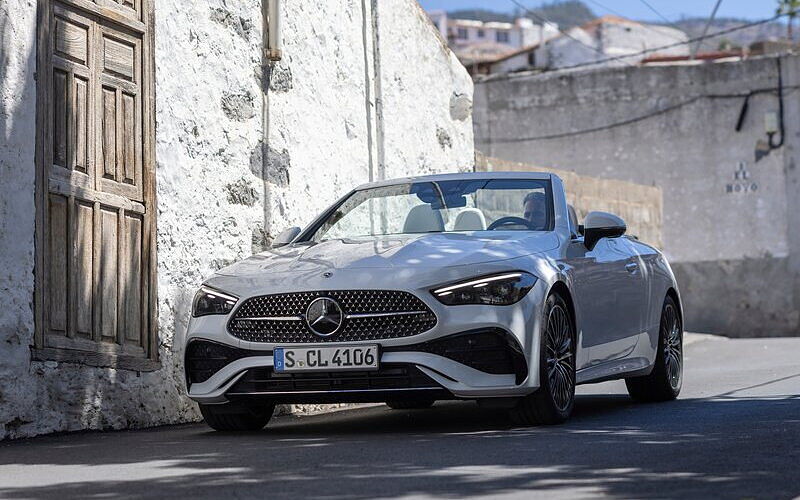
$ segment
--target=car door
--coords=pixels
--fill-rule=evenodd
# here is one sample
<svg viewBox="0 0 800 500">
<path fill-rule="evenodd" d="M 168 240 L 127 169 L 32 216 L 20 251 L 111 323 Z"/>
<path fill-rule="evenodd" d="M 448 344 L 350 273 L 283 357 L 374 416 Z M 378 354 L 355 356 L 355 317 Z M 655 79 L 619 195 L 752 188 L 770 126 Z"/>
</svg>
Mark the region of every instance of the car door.
<svg viewBox="0 0 800 500">
<path fill-rule="evenodd" d="M 587 250 L 581 239 L 574 240 L 568 249 L 567 260 L 573 272 L 573 290 L 575 300 L 581 312 L 579 328 L 582 334 L 582 346 L 589 349 L 589 364 L 616 359 L 625 355 L 636 343 L 629 340 L 636 335 L 641 320 L 636 301 L 639 290 L 636 272 L 631 271 L 631 249 L 617 238 L 602 238 L 591 251 Z"/>
<path fill-rule="evenodd" d="M 618 324 L 619 315 L 609 313 L 615 309 L 615 299 L 613 291 L 619 278 L 614 268 L 620 267 L 616 261 L 618 257 L 610 246 L 610 240 L 606 238 L 599 241 L 591 251 L 586 248 L 582 238 L 573 241 L 568 250 L 567 260 L 573 272 L 573 288 L 574 298 L 580 309 L 581 323 L 579 327 L 583 335 L 583 347 L 589 347 L 607 342 L 622 326 Z"/>
<path fill-rule="evenodd" d="M 625 269 L 627 273 L 627 283 L 620 290 L 620 301 L 627 310 L 625 314 L 628 318 L 630 331 L 628 336 L 637 336 L 646 330 L 648 325 L 647 313 L 649 308 L 649 291 L 648 287 L 649 277 L 649 271 L 646 262 L 647 255 L 643 254 L 644 246 L 626 236 L 617 239 L 617 249 L 625 255 Z"/>
</svg>

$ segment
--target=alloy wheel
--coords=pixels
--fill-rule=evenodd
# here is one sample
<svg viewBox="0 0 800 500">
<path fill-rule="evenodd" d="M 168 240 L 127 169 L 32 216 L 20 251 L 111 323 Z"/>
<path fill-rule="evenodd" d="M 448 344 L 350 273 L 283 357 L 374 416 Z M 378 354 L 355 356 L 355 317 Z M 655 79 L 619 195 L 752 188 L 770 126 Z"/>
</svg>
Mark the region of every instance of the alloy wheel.
<svg viewBox="0 0 800 500">
<path fill-rule="evenodd" d="M 682 334 L 679 319 L 675 307 L 671 304 L 667 304 L 664 311 L 664 319 L 661 326 L 662 329 L 661 334 L 664 339 L 663 353 L 670 385 L 674 389 L 680 386 L 682 373 Z"/>
<path fill-rule="evenodd" d="M 548 379 L 554 403 L 560 411 L 565 411 L 570 405 L 574 392 L 574 349 L 571 326 L 567 312 L 561 305 L 556 305 L 551 309 L 548 318 L 545 347 L 547 351 L 546 356 Z"/>
</svg>

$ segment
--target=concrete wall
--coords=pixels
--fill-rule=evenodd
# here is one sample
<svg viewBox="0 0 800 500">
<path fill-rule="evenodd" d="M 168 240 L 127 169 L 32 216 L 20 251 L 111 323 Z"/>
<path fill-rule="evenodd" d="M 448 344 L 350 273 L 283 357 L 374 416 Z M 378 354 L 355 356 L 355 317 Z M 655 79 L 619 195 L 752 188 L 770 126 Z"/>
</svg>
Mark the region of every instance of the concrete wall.
<svg viewBox="0 0 800 500">
<path fill-rule="evenodd" d="M 624 219 L 628 228 L 627 234 L 636 235 L 641 241 L 658 247 L 662 247 L 662 208 L 663 200 L 662 191 L 659 187 L 641 185 L 630 182 L 579 175 L 574 172 L 535 165 L 498 159 L 476 153 L 476 171 L 510 171 L 549 172 L 558 175 L 564 183 L 568 202 L 575 208 L 579 221 L 583 219 L 589 211 L 604 211 L 616 214 Z"/>
<path fill-rule="evenodd" d="M 213 271 L 262 249 L 286 225 L 308 223 L 318 211 L 356 185 L 378 177 L 471 169 L 473 161 L 472 84 L 466 72 L 448 50 L 415 1 L 341 0 L 317 2 L 312 9 L 302 2 L 285 2 L 284 60 L 263 69 L 261 58 L 262 28 L 261 1 L 247 0 L 241 2 L 156 0 L 156 24 L 158 317 L 161 370 L 147 374 L 68 363 L 30 361 L 33 339 L 35 90 L 34 71 L 36 1 L 10 0 L 0 5 L 0 135 L 0 297 L 5 305 L 0 311 L 0 439 L 30 436 L 53 431 L 135 427 L 197 420 L 196 407 L 183 397 L 181 349 L 194 289 Z"/>
<path fill-rule="evenodd" d="M 770 151 L 766 145 L 765 114 L 778 112 L 779 102 L 773 91 L 754 94 L 740 132 L 735 130 L 745 96 L 752 91 L 777 88 L 778 60 L 773 58 L 697 66 L 609 69 L 590 72 L 554 73 L 537 76 L 493 77 L 476 85 L 475 110 L 476 147 L 489 155 L 513 161 L 533 162 L 588 175 L 662 187 L 664 195 L 664 249 L 673 264 L 686 304 L 686 324 L 689 329 L 736 336 L 799 335 L 800 331 L 800 220 L 798 178 L 798 143 L 800 120 L 796 87 L 800 81 L 800 59 L 792 57 L 781 59 L 786 96 L 786 140 L 783 147 Z"/>
</svg>

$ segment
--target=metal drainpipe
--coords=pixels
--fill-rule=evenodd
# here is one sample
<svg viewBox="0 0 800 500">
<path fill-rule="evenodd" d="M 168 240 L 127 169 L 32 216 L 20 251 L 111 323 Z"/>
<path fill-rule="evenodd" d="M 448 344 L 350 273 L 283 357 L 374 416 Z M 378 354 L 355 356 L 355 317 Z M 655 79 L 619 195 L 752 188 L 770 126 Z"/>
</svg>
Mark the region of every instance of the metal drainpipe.
<svg viewBox="0 0 800 500">
<path fill-rule="evenodd" d="M 273 64 L 282 59 L 282 35 L 281 22 L 283 13 L 281 0 L 261 0 L 262 22 L 261 68 L 262 72 L 261 92 L 262 98 L 262 135 L 261 139 L 262 167 L 261 176 L 263 184 L 263 225 L 264 239 L 268 238 L 271 232 L 271 196 L 268 177 L 269 145 L 269 90 Z"/>
<path fill-rule="evenodd" d="M 268 0 L 268 11 L 267 16 L 268 26 L 267 49 L 267 58 L 271 61 L 278 61 L 282 59 L 282 48 L 283 44 L 282 33 L 283 4 L 281 0 Z M 262 0 L 262 9 L 264 4 Z"/>
<path fill-rule="evenodd" d="M 385 133 L 383 110 L 382 75 L 382 71 L 380 41 L 380 30 L 378 0 L 372 0 L 371 11 L 372 18 L 373 44 L 373 55 L 374 61 L 373 66 L 374 74 L 375 96 L 376 139 L 377 161 L 377 180 L 386 180 L 385 149 L 384 141 Z"/>
</svg>

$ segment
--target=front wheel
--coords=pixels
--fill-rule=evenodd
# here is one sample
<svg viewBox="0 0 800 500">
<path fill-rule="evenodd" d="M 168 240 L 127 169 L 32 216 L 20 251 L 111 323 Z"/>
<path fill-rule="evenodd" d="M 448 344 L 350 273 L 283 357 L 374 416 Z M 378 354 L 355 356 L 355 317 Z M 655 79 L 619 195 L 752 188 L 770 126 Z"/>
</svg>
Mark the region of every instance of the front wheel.
<svg viewBox="0 0 800 500">
<path fill-rule="evenodd" d="M 207 425 L 217 431 L 256 431 L 262 429 L 268 422 L 271 418 L 275 408 L 275 404 L 253 405 L 240 405 L 230 403 L 222 405 L 208 405 L 200 404 L 200 411 Z"/>
<path fill-rule="evenodd" d="M 676 399 L 681 390 L 682 382 L 683 356 L 683 328 L 677 305 L 673 298 L 669 296 L 665 300 L 662 310 L 656 359 L 651 373 L 646 376 L 627 378 L 626 383 L 629 394 L 634 400 L 644 402 L 652 402 L 667 401 Z"/>
<path fill-rule="evenodd" d="M 554 294 L 547 298 L 544 309 L 540 346 L 539 367 L 540 388 L 535 392 L 521 399 L 511 414 L 515 422 L 524 425 L 549 425 L 562 423 L 571 415 L 574 404 L 575 388 L 575 337 L 573 324 L 567 305 L 561 296 Z"/>
</svg>

